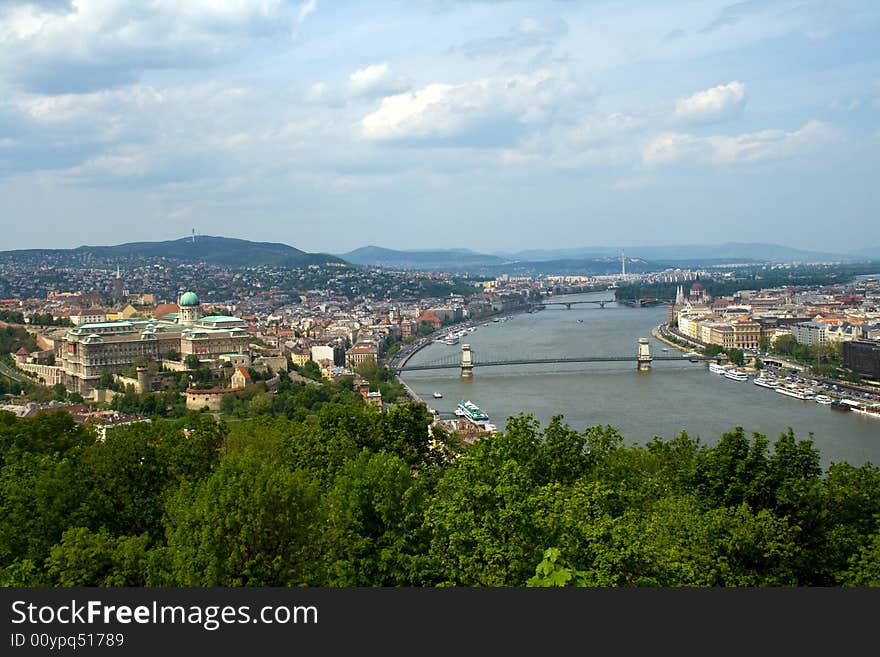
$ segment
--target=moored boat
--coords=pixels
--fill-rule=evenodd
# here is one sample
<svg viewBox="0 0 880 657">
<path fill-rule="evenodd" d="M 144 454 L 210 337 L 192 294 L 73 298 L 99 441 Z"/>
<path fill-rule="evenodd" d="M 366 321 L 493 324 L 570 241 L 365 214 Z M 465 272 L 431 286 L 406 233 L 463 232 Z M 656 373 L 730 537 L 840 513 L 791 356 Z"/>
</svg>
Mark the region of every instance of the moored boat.
<svg viewBox="0 0 880 657">
<path fill-rule="evenodd" d="M 746 373 L 734 370 L 729 370 L 724 373 L 725 378 L 731 379 L 737 381 L 744 381 L 748 380 L 748 376 Z"/>
<path fill-rule="evenodd" d="M 716 363 L 709 363 L 709 371 L 712 373 L 723 375 L 727 372 L 728 368 L 724 366 L 720 365 Z"/>
<path fill-rule="evenodd" d="M 851 410 L 851 406 L 845 403 L 846 400 L 838 399 L 832 400 L 831 407 L 834 411 L 835 410 L 847 412 Z"/>
<path fill-rule="evenodd" d="M 780 386 L 774 389 L 778 393 L 798 399 L 803 400 L 811 400 L 815 397 L 812 391 L 796 387 Z"/>
<path fill-rule="evenodd" d="M 820 404 L 825 405 L 831 405 L 833 400 L 830 396 L 820 394 L 815 396 L 815 401 Z"/>
<path fill-rule="evenodd" d="M 851 410 L 857 413 L 880 419 L 880 405 L 873 404 L 869 405 L 869 404 L 860 403 L 859 405 L 853 406 Z"/>
<path fill-rule="evenodd" d="M 482 425 L 489 423 L 490 418 L 486 413 L 470 400 L 463 400 L 458 403 L 455 414 L 466 418 L 475 424 Z"/>
<path fill-rule="evenodd" d="M 756 385 L 767 388 L 774 389 L 779 386 L 779 383 L 774 379 L 759 376 L 754 379 L 753 382 Z"/>
</svg>

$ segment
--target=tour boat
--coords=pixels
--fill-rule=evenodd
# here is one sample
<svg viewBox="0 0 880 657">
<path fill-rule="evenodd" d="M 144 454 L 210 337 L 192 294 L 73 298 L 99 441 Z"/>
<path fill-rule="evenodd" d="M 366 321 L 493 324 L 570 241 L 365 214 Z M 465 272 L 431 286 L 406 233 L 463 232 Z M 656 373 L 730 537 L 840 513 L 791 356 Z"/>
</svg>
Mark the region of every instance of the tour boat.
<svg viewBox="0 0 880 657">
<path fill-rule="evenodd" d="M 767 388 L 774 389 L 780 385 L 776 380 L 769 378 L 759 376 L 754 379 L 753 382 L 756 385 Z"/>
<path fill-rule="evenodd" d="M 858 405 L 852 407 L 852 411 L 857 413 L 862 414 L 880 419 L 880 405 L 874 404 L 859 403 Z"/>
<path fill-rule="evenodd" d="M 779 386 L 774 390 L 778 393 L 802 400 L 812 400 L 814 396 L 813 392 L 809 390 L 797 387 Z"/>
<path fill-rule="evenodd" d="M 835 410 L 847 412 L 851 410 L 851 406 L 845 402 L 848 400 L 838 399 L 831 402 L 831 409 Z"/>
<path fill-rule="evenodd" d="M 820 394 L 815 396 L 815 400 L 818 404 L 827 405 L 831 405 L 833 400 L 830 396 Z"/>
<path fill-rule="evenodd" d="M 749 379 L 746 373 L 733 370 L 729 370 L 724 373 L 725 377 L 733 380 L 740 381 L 745 381 Z"/>
<path fill-rule="evenodd" d="M 433 396 L 435 399 L 439 399 L 443 397 L 443 395 L 439 392 L 435 392 L 434 391 Z"/>
<path fill-rule="evenodd" d="M 489 416 L 470 400 L 463 400 L 458 403 L 455 414 L 466 418 L 475 424 L 484 425 L 489 423 Z"/>
<path fill-rule="evenodd" d="M 720 365 L 716 363 L 709 363 L 709 371 L 716 374 L 723 375 L 728 371 L 727 367 Z"/>
</svg>

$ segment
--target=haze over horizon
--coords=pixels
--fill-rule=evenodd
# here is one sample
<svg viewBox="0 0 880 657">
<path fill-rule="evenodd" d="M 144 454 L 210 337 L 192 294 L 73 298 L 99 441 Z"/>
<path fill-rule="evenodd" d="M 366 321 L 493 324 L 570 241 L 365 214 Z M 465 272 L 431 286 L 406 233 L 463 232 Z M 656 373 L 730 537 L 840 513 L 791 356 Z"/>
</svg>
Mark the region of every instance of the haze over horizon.
<svg viewBox="0 0 880 657">
<path fill-rule="evenodd" d="M 829 3 L 811 0 L 688 1 L 665 6 L 643 0 L 628 3 L 539 1 L 422 0 L 415 3 L 265 0 L 259 3 L 158 0 L 149 6 L 119 0 L 8 0 L 0 9 L 0 178 L 2 250 L 170 240 L 196 233 L 287 244 L 309 252 L 342 253 L 368 245 L 404 250 L 467 248 L 484 253 L 580 247 L 650 246 L 755 242 L 837 254 L 880 245 L 876 178 L 880 162 L 880 4 L 866 0 Z"/>
</svg>

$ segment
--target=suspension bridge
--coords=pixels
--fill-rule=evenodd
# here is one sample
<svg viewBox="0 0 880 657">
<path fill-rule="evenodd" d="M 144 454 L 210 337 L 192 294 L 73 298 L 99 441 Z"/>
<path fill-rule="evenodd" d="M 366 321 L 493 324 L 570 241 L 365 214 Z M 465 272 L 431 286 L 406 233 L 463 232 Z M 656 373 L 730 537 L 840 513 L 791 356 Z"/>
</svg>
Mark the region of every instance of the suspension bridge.
<svg viewBox="0 0 880 657">
<path fill-rule="evenodd" d="M 498 358 L 492 355 L 482 360 L 476 357 L 469 344 L 462 344 L 461 354 L 452 354 L 437 359 L 416 364 L 405 363 L 395 371 L 398 375 L 403 372 L 460 368 L 462 378 L 469 378 L 473 376 L 473 369 L 477 367 L 488 367 L 512 365 L 615 362 L 634 362 L 639 371 L 650 371 L 652 361 L 682 361 L 699 362 L 705 360 L 713 360 L 717 357 L 702 356 L 694 353 L 686 354 L 652 356 L 647 338 L 639 338 L 636 353 L 628 355 L 598 355 L 542 357 Z"/>
</svg>

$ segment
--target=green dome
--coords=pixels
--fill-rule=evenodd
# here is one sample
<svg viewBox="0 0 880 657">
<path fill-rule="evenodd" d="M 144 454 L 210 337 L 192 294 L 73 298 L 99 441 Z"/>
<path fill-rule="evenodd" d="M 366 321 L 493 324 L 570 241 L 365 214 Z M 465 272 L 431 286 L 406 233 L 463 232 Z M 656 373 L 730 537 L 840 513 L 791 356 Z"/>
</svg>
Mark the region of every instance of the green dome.
<svg viewBox="0 0 880 657">
<path fill-rule="evenodd" d="M 183 294 L 180 299 L 179 305 L 182 307 L 187 306 L 185 307 L 199 306 L 199 300 L 197 296 L 194 292 L 190 291 Z"/>
</svg>

